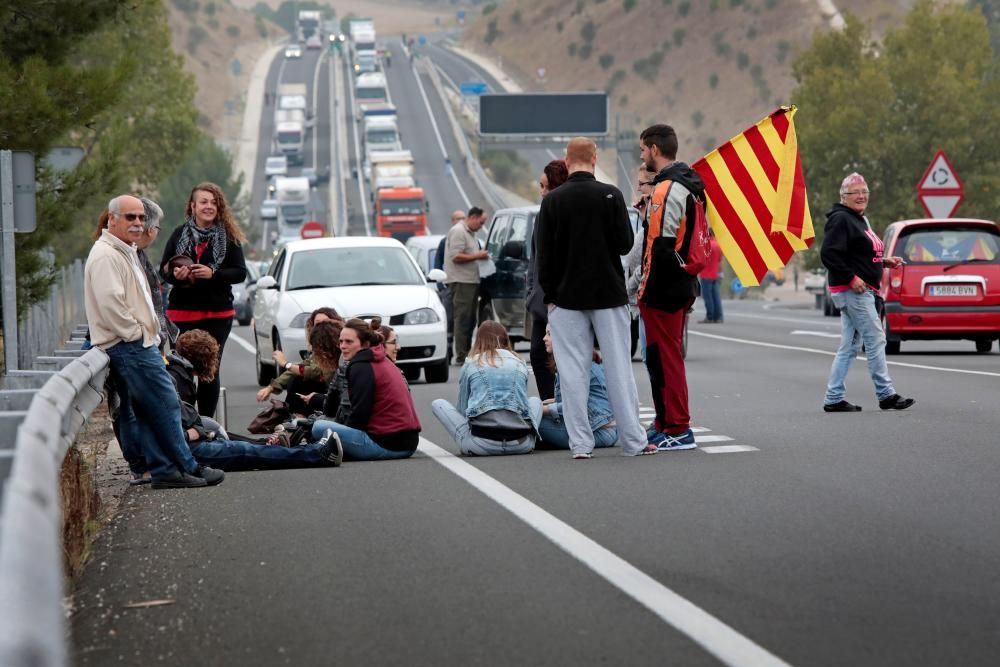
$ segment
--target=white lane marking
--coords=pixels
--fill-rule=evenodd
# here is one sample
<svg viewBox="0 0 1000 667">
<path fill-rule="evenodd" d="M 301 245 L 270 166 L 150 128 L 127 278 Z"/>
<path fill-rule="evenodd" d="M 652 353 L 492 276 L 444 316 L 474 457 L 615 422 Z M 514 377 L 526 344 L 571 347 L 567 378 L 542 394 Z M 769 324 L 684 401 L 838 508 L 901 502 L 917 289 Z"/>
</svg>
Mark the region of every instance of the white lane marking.
<svg viewBox="0 0 1000 667">
<path fill-rule="evenodd" d="M 711 432 L 710 431 L 712 430 L 706 427 L 691 427 L 691 431 L 695 433 Z"/>
<path fill-rule="evenodd" d="M 347 81 L 348 101 L 351 118 L 350 126 L 353 137 L 353 141 L 355 152 L 355 163 L 356 169 L 360 203 L 366 236 L 372 236 L 368 215 L 367 202 L 364 190 L 363 158 L 360 151 L 360 146 L 358 134 L 358 124 L 355 116 L 356 112 L 354 94 L 354 89 L 355 81 L 348 70 Z"/>
<path fill-rule="evenodd" d="M 410 68 L 415 77 L 416 82 L 432 125 L 441 154 L 446 161 L 447 170 L 453 182 L 464 202 L 466 208 L 470 208 L 472 204 L 460 182 L 455 171 L 454 166 L 450 163 L 446 149 L 435 118 L 433 113 L 419 73 L 414 65 Z M 448 102 L 442 100 L 443 104 Z"/>
<path fill-rule="evenodd" d="M 704 443 L 733 441 L 733 438 L 725 435 L 700 435 L 695 437 L 695 441 L 699 444 Z"/>
<path fill-rule="evenodd" d="M 841 335 L 837 333 L 824 332 L 804 330 L 792 330 L 789 335 L 805 335 L 829 338 L 839 339 Z"/>
<path fill-rule="evenodd" d="M 419 438 L 421 451 L 524 522 L 554 544 L 703 648 L 727 665 L 744 667 L 776 667 L 788 664 L 723 622 L 646 574 L 625 560 L 479 469 L 424 438 Z"/>
<path fill-rule="evenodd" d="M 327 183 L 331 214 L 336 216 L 337 221 L 331 221 L 330 230 L 336 236 L 345 236 L 347 231 L 346 196 L 344 190 L 342 145 L 340 139 L 343 118 L 337 114 L 337 100 L 342 98 L 339 88 L 340 78 L 338 68 L 340 59 L 336 54 L 329 58 L 328 74 L 330 93 L 329 101 L 331 181 Z M 334 208 L 334 201 L 338 204 Z"/>
<path fill-rule="evenodd" d="M 803 352 L 827 356 L 835 356 L 836 352 L 811 348 L 771 343 L 705 333 L 689 329 L 689 334 L 712 339 L 748 345 Z M 887 361 L 887 365 L 925 370 L 992 377 L 1000 377 L 1000 373 L 992 372 L 934 366 L 895 361 Z M 864 356 L 857 356 L 857 360 L 865 360 Z"/>
<path fill-rule="evenodd" d="M 760 451 L 758 448 L 747 445 L 724 445 L 718 446 L 704 447 L 700 448 L 702 452 L 710 454 L 732 453 L 756 451 Z"/>
<path fill-rule="evenodd" d="M 830 321 L 820 320 L 812 320 L 804 318 L 785 317 L 779 316 L 760 315 L 748 313 L 734 312 L 729 308 L 725 313 L 726 318 L 734 317 L 748 319 L 756 319 L 775 322 L 785 322 L 799 324 L 805 324 L 814 326 L 841 327 L 839 318 L 826 318 Z"/>
<path fill-rule="evenodd" d="M 250 353 L 256 355 L 256 350 L 255 346 L 242 337 L 234 333 L 230 333 L 229 339 L 235 342 L 244 349 Z"/>
</svg>

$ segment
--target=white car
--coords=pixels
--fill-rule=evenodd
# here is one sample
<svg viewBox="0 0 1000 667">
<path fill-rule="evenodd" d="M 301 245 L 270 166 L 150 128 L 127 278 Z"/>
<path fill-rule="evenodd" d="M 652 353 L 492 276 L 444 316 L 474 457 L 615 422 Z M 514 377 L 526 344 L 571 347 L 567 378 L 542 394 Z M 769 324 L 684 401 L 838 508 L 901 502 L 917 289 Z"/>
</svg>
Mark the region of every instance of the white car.
<svg viewBox="0 0 1000 667">
<path fill-rule="evenodd" d="M 301 58 L 303 55 L 302 47 L 298 44 L 291 44 L 286 47 L 284 52 L 285 58 Z"/>
<path fill-rule="evenodd" d="M 262 200 L 260 210 L 260 218 L 264 220 L 273 220 L 278 218 L 278 203 L 276 199 L 267 198 L 267 199 Z"/>
<path fill-rule="evenodd" d="M 428 275 L 433 268 L 436 258 L 438 248 L 443 235 L 423 235 L 421 236 L 413 236 L 407 239 L 405 246 L 417 262 L 424 274 Z"/>
<path fill-rule="evenodd" d="M 358 317 L 368 319 L 377 315 L 397 332 L 400 342 L 397 364 L 412 383 L 424 369 L 427 382 L 446 382 L 448 378 L 446 313 L 432 281 L 444 280 L 444 271 L 434 271 L 426 278 L 411 255 L 401 243 L 393 239 L 378 237 L 342 237 L 290 241 L 283 246 L 271 264 L 269 273 L 258 280 L 254 306 L 257 382 L 263 387 L 274 377 L 277 370 L 272 360 L 272 350 L 282 349 L 289 360 L 297 360 L 307 349 L 304 326 L 311 312 L 322 306 L 333 307 L 345 318 Z"/>
<path fill-rule="evenodd" d="M 278 156 L 270 156 L 266 159 L 265 166 L 265 177 L 268 179 L 278 176 L 286 176 L 288 169 L 288 161 L 286 155 L 280 155 Z"/>
</svg>

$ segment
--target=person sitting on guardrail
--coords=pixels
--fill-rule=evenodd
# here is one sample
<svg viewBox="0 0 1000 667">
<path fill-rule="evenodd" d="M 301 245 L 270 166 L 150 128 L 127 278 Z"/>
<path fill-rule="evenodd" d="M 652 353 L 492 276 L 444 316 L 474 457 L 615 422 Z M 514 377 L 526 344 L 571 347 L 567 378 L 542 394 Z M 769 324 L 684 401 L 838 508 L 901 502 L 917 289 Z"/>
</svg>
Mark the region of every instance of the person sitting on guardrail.
<svg viewBox="0 0 1000 667">
<path fill-rule="evenodd" d="M 260 469 L 283 469 L 305 467 L 339 466 L 342 460 L 343 452 L 338 436 L 334 434 L 324 442 L 296 447 L 282 447 L 233 438 L 226 439 L 207 426 L 191 403 L 197 396 L 197 382 L 212 382 L 218 367 L 218 342 L 207 332 L 195 329 L 185 332 L 178 337 L 175 353 L 168 356 L 168 371 L 175 384 L 181 404 L 183 425 L 192 454 L 199 463 L 227 471 L 240 471 Z"/>
<path fill-rule="evenodd" d="M 528 454 L 534 450 L 543 410 L 541 400 L 527 395 L 527 364 L 514 352 L 507 330 L 497 321 L 486 320 L 479 326 L 473 346 L 463 366 L 459 381 L 459 390 L 457 407 L 445 399 L 437 399 L 432 402 L 433 413 L 456 442 L 462 454 L 469 456 Z"/>
<path fill-rule="evenodd" d="M 613 447 L 618 439 L 618 432 L 607 389 L 605 375 L 599 350 L 595 347 L 590 368 L 589 391 L 587 406 L 587 414 L 594 436 L 595 448 Z M 550 448 L 570 449 L 570 440 L 568 431 L 562 417 L 562 395 L 558 371 L 552 351 L 551 328 L 546 326 L 543 340 L 548 359 L 547 364 L 554 374 L 554 398 L 543 401 L 543 416 L 539 425 L 539 433 L 544 444 Z"/>
<path fill-rule="evenodd" d="M 192 455 L 181 422 L 180 405 L 158 349 L 160 327 L 146 278 L 139 262 L 135 244 L 143 234 L 146 215 L 142 202 L 134 196 L 122 195 L 109 201 L 107 225 L 91 250 L 85 266 L 85 306 L 92 343 L 106 352 L 110 360 L 110 367 L 121 402 L 120 429 L 123 449 L 142 453 L 151 475 L 153 488 L 192 488 L 221 483 L 225 477 L 222 471 L 199 464 Z"/>
</svg>

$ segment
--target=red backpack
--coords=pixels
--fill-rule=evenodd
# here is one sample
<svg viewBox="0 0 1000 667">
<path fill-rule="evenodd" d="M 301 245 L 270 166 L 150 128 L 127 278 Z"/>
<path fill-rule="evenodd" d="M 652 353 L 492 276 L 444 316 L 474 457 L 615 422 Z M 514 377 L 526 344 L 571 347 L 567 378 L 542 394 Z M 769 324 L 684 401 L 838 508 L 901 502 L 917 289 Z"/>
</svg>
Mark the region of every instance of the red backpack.
<svg viewBox="0 0 1000 667">
<path fill-rule="evenodd" d="M 689 220 L 685 217 L 681 219 L 677 233 L 675 251 L 680 259 L 684 270 L 691 276 L 698 276 L 708 263 L 711 252 L 708 221 L 703 200 L 695 194 L 695 209 L 694 220 Z M 662 219 L 665 209 L 664 205 L 674 181 L 667 180 L 657 184 L 652 195 L 650 223 L 653 227 L 655 217 L 655 229 L 662 234 Z M 686 243 L 688 252 L 683 252 Z"/>
</svg>

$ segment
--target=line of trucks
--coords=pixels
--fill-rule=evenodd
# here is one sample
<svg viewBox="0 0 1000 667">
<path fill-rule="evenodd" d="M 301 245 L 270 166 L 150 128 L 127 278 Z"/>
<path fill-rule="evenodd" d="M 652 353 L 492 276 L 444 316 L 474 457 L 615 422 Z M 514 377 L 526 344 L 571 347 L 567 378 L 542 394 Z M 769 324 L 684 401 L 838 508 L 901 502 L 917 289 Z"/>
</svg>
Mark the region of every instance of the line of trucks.
<svg viewBox="0 0 1000 667">
<path fill-rule="evenodd" d="M 369 18 L 354 18 L 349 21 L 351 66 L 355 75 L 355 116 L 360 127 L 363 149 L 363 177 L 368 181 L 376 233 L 381 236 L 391 237 L 404 241 L 411 236 L 428 234 L 427 217 L 428 206 L 425 190 L 416 183 L 413 153 L 404 149 L 399 129 L 397 108 L 388 102 L 388 91 L 385 73 L 379 70 L 380 60 L 376 45 L 376 34 L 373 20 Z"/>
</svg>

